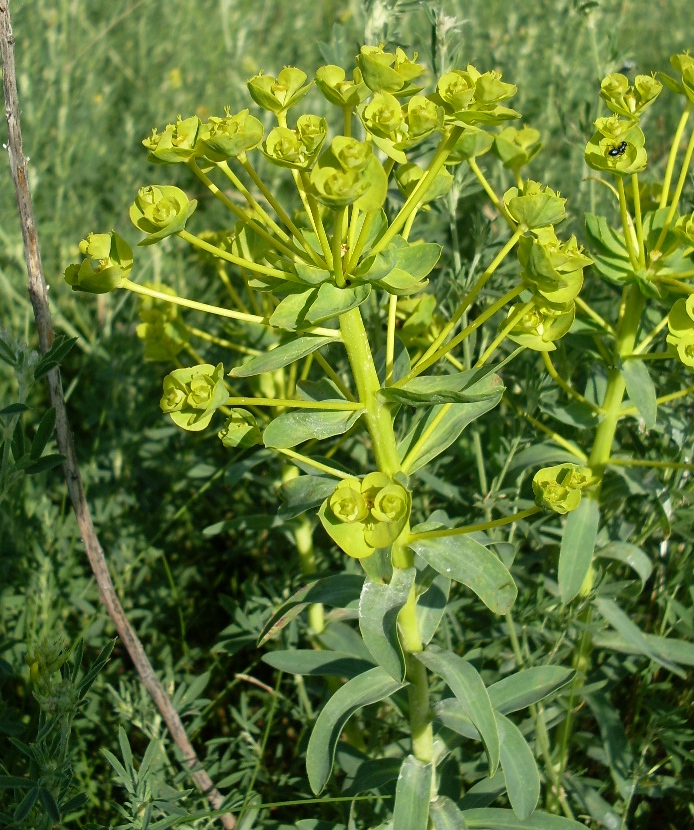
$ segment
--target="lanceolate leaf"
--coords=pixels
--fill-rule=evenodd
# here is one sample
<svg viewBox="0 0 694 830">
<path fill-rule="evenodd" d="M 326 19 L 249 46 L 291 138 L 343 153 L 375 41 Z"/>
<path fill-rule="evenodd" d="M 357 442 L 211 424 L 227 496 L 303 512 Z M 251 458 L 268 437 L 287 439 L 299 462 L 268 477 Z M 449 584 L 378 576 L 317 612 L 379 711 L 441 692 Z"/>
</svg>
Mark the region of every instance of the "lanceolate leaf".
<svg viewBox="0 0 694 830">
<path fill-rule="evenodd" d="M 630 401 L 638 410 L 645 424 L 646 428 L 650 429 L 655 426 L 657 413 L 656 390 L 645 362 L 635 358 L 623 361 L 620 370 L 626 384 L 626 388 Z"/>
<path fill-rule="evenodd" d="M 280 415 L 267 426 L 263 434 L 263 440 L 266 447 L 281 449 L 291 448 L 302 442 L 312 439 L 320 440 L 345 433 L 361 415 L 363 410 L 341 411 L 304 410 L 287 412 Z"/>
<path fill-rule="evenodd" d="M 433 830 L 466 830 L 466 825 L 463 816 L 461 812 L 453 801 L 445 796 L 438 796 L 430 805 L 430 815 L 433 827 Z"/>
<path fill-rule="evenodd" d="M 327 337 L 303 336 L 281 345 L 267 353 L 253 357 L 243 365 L 233 368 L 229 374 L 234 377 L 247 377 L 274 371 L 290 364 L 310 354 L 330 342 L 334 342 L 333 338 Z"/>
<path fill-rule="evenodd" d="M 576 509 L 568 513 L 563 533 L 558 566 L 558 575 L 561 598 L 564 603 L 568 603 L 577 596 L 591 565 L 600 518 L 600 510 L 597 500 L 589 496 L 584 496 Z"/>
<path fill-rule="evenodd" d="M 423 764 L 410 754 L 404 761 L 401 768 L 396 787 L 396 793 L 393 814 L 393 825 L 400 830 L 427 830 L 433 770 L 432 764 Z"/>
<path fill-rule="evenodd" d="M 606 598 L 597 598 L 594 603 L 600 613 L 617 631 L 623 638 L 633 646 L 636 651 L 668 669 L 682 678 L 686 678 L 686 673 L 675 664 L 666 658 L 653 647 L 650 640 L 641 630 L 614 601 Z"/>
<path fill-rule="evenodd" d="M 424 645 L 428 644 L 436 631 L 445 612 L 451 585 L 451 581 L 446 575 L 438 574 L 427 590 L 419 596 L 417 604 L 417 612 L 421 638 Z"/>
<path fill-rule="evenodd" d="M 355 657 L 345 652 L 325 651 L 313 649 L 293 649 L 273 651 L 263 655 L 262 659 L 266 663 L 279 670 L 293 674 L 304 675 L 354 677 L 373 667 L 372 663 Z"/>
<path fill-rule="evenodd" d="M 445 681 L 450 688 L 481 736 L 487 752 L 491 776 L 495 771 L 500 761 L 500 747 L 499 736 L 492 704 L 483 681 L 475 668 L 461 657 L 451 652 L 431 649 L 415 655 L 426 667 Z"/>
<path fill-rule="evenodd" d="M 277 609 L 263 628 L 259 641 L 259 646 L 275 635 L 298 615 L 308 604 L 319 603 L 341 608 L 357 608 L 364 578 L 355 574 L 341 573 L 314 581 L 303 587 Z"/>
<path fill-rule="evenodd" d="M 517 726 L 507 718 L 497 713 L 496 716 L 501 744 L 501 766 L 504 773 L 508 795 L 514 812 L 519 819 L 526 819 L 533 812 L 539 799 L 540 791 L 540 778 L 533 753 Z"/>
<path fill-rule="evenodd" d="M 506 614 L 512 606 L 517 594 L 517 589 L 509 572 L 498 557 L 493 552 L 465 534 L 416 540 L 410 543 L 409 547 L 422 557 L 429 565 L 440 573 L 469 587 L 485 604 L 495 614 Z"/>
<path fill-rule="evenodd" d="M 364 706 L 384 700 L 405 686 L 393 680 L 382 668 L 377 666 L 349 681 L 336 692 L 321 711 L 315 724 L 308 743 L 306 763 L 310 786 L 315 794 L 320 793 L 327 782 L 331 772 L 337 743 L 344 726 L 352 714 Z"/>
<path fill-rule="evenodd" d="M 482 808 L 462 811 L 469 830 L 585 830 L 585 824 L 569 819 L 544 813 L 538 812 L 525 819 L 519 819 L 512 810 L 497 808 Z"/>
<path fill-rule="evenodd" d="M 683 665 L 694 666 L 694 643 L 678 639 L 662 637 L 645 633 L 646 640 L 651 650 L 659 655 L 662 659 Z M 619 634 L 615 633 L 599 634 L 594 639 L 596 645 L 624 653 L 631 654 L 637 654 L 642 653 L 639 645 L 629 641 Z"/>
<path fill-rule="evenodd" d="M 643 550 L 635 545 L 625 542 L 614 541 L 610 543 L 596 552 L 596 557 L 606 558 L 618 561 L 631 567 L 639 576 L 643 585 L 649 580 L 653 567 L 651 560 Z"/>
<path fill-rule="evenodd" d="M 504 389 L 502 379 L 493 373 L 491 366 L 454 374 L 417 377 L 401 387 L 387 387 L 379 391 L 380 396 L 388 400 L 414 406 L 430 406 L 434 404 L 471 402 L 478 401 L 497 396 Z"/>
<path fill-rule="evenodd" d="M 396 680 L 400 682 L 404 680 L 406 667 L 403 651 L 398 637 L 397 618 L 400 611 L 407 601 L 416 573 L 414 568 L 403 570 L 395 568 L 390 583 L 384 584 L 367 579 L 362 590 L 359 609 L 359 624 L 364 642 L 376 662 L 381 666 Z"/>
<path fill-rule="evenodd" d="M 449 447 L 459 436 L 465 427 L 473 421 L 496 406 L 500 400 L 503 392 L 503 386 L 497 394 L 476 402 L 467 403 L 444 404 L 433 407 L 428 415 L 420 419 L 409 431 L 398 447 L 399 456 L 404 459 L 415 446 L 423 439 L 412 457 L 408 459 L 407 473 L 411 474 L 423 467 Z M 448 406 L 447 410 L 429 433 L 428 428 L 439 415 L 442 406 Z"/>
<path fill-rule="evenodd" d="M 569 682 L 574 674 L 574 670 L 556 666 L 539 666 L 522 670 L 500 680 L 488 687 L 487 691 L 494 707 L 497 711 L 503 714 L 519 710 L 542 700 Z"/>
</svg>

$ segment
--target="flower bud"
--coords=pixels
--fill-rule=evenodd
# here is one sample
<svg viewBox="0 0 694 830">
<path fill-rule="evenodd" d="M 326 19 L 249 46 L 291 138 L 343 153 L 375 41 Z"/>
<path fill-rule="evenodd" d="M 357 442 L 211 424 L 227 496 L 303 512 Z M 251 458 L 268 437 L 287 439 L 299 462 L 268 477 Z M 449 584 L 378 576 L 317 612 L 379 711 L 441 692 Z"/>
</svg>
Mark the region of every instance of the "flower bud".
<svg viewBox="0 0 694 830">
<path fill-rule="evenodd" d="M 502 82 L 500 73 L 492 71 L 482 74 L 473 65 L 468 65 L 466 71 L 454 70 L 441 76 L 437 85 L 437 90 L 430 98 L 443 106 L 450 120 L 459 123 L 469 124 L 476 123 L 497 124 L 507 120 L 520 117 L 518 112 L 498 105 L 517 93 L 516 85 Z"/>
<path fill-rule="evenodd" d="M 66 281 L 74 290 L 92 293 L 107 293 L 121 286 L 123 279 L 127 278 L 132 268 L 133 262 L 132 250 L 125 240 L 113 231 L 109 233 L 99 234 L 90 233 L 78 246 L 85 259 L 79 264 L 72 264 L 67 267 L 64 276 Z"/>
<path fill-rule="evenodd" d="M 558 193 L 532 180 L 528 180 L 524 183 L 522 191 L 515 187 L 510 188 L 502 197 L 510 216 L 520 224 L 531 230 L 559 223 L 565 218 L 565 207 L 566 199 L 561 198 Z"/>
<path fill-rule="evenodd" d="M 196 154 L 196 145 L 200 128 L 200 120 L 196 115 L 184 120 L 179 116 L 175 124 L 170 124 L 166 126 L 162 134 L 158 134 L 157 129 L 153 129 L 152 135 L 141 142 L 149 152 L 148 160 L 155 163 L 185 163 Z"/>
<path fill-rule="evenodd" d="M 354 108 L 364 100 L 370 92 L 367 86 L 363 83 L 361 73 L 357 68 L 354 72 L 354 81 L 345 81 L 346 74 L 344 68 L 334 65 L 326 65 L 317 70 L 315 76 L 316 85 L 329 102 L 341 108 Z"/>
<path fill-rule="evenodd" d="M 569 463 L 539 470 L 534 476 L 532 484 L 536 502 L 539 506 L 560 514 L 564 514 L 573 510 L 579 505 L 581 498 L 581 491 L 592 483 L 592 471 L 588 468 Z"/>
<path fill-rule="evenodd" d="M 227 402 L 228 394 L 224 381 L 224 365 L 220 363 L 215 367 L 208 363 L 189 368 L 176 369 L 165 377 L 163 385 L 164 393 L 160 401 L 160 407 L 164 413 L 168 413 L 177 425 L 189 431 L 199 431 L 208 426 L 215 411 Z"/>
<path fill-rule="evenodd" d="M 689 245 L 694 245 L 694 212 L 681 217 L 676 221 L 674 228 L 675 232 L 680 239 Z"/>
<path fill-rule="evenodd" d="M 443 126 L 444 116 L 443 108 L 438 106 L 432 101 L 421 95 L 414 95 L 409 101 L 405 109 L 405 118 L 407 130 L 407 147 L 413 146 Z"/>
<path fill-rule="evenodd" d="M 285 67 L 276 78 L 261 73 L 248 81 L 247 85 L 250 95 L 259 106 L 276 114 L 285 113 L 290 108 L 296 105 L 303 99 L 310 89 L 311 83 L 303 85 L 307 77 L 303 71 L 294 67 Z"/>
<path fill-rule="evenodd" d="M 245 409 L 233 408 L 223 428 L 218 432 L 218 436 L 226 448 L 232 449 L 236 448 L 243 449 L 262 443 L 262 435 L 253 415 Z"/>
<path fill-rule="evenodd" d="M 201 154 L 210 160 L 218 162 L 235 157 L 259 145 L 263 137 L 263 124 L 246 109 L 232 116 L 227 108 L 225 118 L 210 117 L 209 122 L 201 127 L 199 142 L 201 146 Z"/>
<path fill-rule="evenodd" d="M 680 75 L 680 81 L 673 84 L 672 79 L 666 78 L 672 82 L 667 85 L 675 91 L 686 96 L 690 102 L 694 102 L 694 58 L 688 52 L 672 56 L 671 55 L 670 62 L 673 67 Z"/>
<path fill-rule="evenodd" d="M 151 185 L 140 189 L 129 213 L 132 223 L 148 236 L 138 244 L 143 245 L 153 244 L 168 236 L 183 230 L 189 217 L 194 211 L 197 205 L 196 200 L 190 201 L 184 192 L 175 186 L 157 186 Z"/>
</svg>

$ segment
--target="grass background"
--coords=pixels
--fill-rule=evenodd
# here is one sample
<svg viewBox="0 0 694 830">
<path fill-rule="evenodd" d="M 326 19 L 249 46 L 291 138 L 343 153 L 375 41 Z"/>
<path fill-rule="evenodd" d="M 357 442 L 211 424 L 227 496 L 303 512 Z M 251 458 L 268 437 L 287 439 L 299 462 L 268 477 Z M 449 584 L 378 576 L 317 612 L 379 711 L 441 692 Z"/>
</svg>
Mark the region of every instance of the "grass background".
<svg viewBox="0 0 694 830">
<path fill-rule="evenodd" d="M 602 205 L 605 195 L 587 176 L 582 152 L 597 114 L 599 81 L 607 72 L 668 70 L 668 55 L 694 47 L 694 22 L 689 5 L 680 0 L 579 2 L 564 0 L 370 3 L 256 0 L 30 0 L 12 5 L 23 136 L 56 329 L 80 338 L 62 373 L 89 499 L 118 590 L 160 673 L 183 689 L 201 675 L 210 682 L 205 698 L 182 703 L 196 743 L 205 744 L 211 773 L 232 790 L 244 792 L 254 771 L 266 797 L 307 793 L 295 744 L 308 712 L 290 683 L 264 753 L 260 743 L 271 696 L 237 676 L 252 674 L 275 682 L 250 645 L 267 607 L 286 589 L 285 534 L 252 524 L 245 516 L 275 512 L 277 479 L 274 469 L 236 469 L 213 440 L 181 434 L 162 418 L 158 405 L 162 367 L 142 362 L 135 299 L 117 294 L 96 298 L 74 294 L 61 278 L 87 232 L 115 229 L 134 244 L 138 239 L 126 211 L 140 185 L 163 182 L 192 187 L 177 170 L 151 168 L 139 143 L 154 127 L 194 113 L 203 118 L 248 105 L 244 81 L 262 69 L 274 75 L 286 64 L 300 65 L 309 75 L 324 62 L 349 62 L 361 42 L 384 40 L 417 50 L 427 63 L 497 69 L 520 88 L 514 103 L 528 124 L 542 130 L 545 146 L 530 174 L 570 197 L 571 231 L 580 234 L 582 210 Z M 110 631 L 87 566 L 58 471 L 28 480 L 0 510 L 0 654 L 5 660 L 0 680 L 7 709 L 0 708 L 0 728 L 28 727 L 33 716 L 22 661 L 27 646 L 49 632 L 85 638 L 88 648 L 99 649 Z M 136 748 L 154 738 L 166 745 L 163 728 L 119 648 L 76 731 L 77 783 L 90 797 L 91 820 L 110 822 L 111 775 L 97 755 L 98 747 L 116 748 L 116 723 L 128 724 Z M 0 329 L 34 347 L 34 323 L 26 294 L 22 246 L 8 166 L 0 171 Z M 172 241 L 137 254 L 136 279 L 160 279 L 195 293 L 204 269 Z M 674 107 L 659 107 L 649 117 L 655 139 L 648 150 L 655 169 L 664 164 L 668 136 L 678 115 Z M 432 55 L 432 11 L 441 27 L 456 25 L 448 53 Z M 8 366 L 0 363 L 0 406 L 15 399 L 15 382 Z M 31 431 L 47 404 L 45 390 L 34 388 L 26 427 Z M 226 536 L 204 536 L 201 530 L 223 517 L 237 522 Z M 676 810 L 688 821 L 691 797 L 683 795 Z M 452 609 L 450 636 L 463 633 Z M 541 600 L 529 603 L 529 617 L 540 612 Z M 181 783 L 171 759 L 165 774 Z M 463 215 L 461 234 L 477 227 Z M 215 210 L 203 204 L 204 215 L 215 221 Z M 330 569 L 332 553 L 323 551 L 324 566 Z"/>
</svg>

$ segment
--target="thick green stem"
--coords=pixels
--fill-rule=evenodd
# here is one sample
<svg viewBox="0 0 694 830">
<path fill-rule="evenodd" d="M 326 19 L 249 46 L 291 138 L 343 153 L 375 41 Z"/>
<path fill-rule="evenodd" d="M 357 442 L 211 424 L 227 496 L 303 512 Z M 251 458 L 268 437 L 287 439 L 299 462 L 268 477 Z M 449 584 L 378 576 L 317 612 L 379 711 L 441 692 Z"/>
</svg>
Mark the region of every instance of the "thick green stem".
<svg viewBox="0 0 694 830">
<path fill-rule="evenodd" d="M 364 418 L 373 443 L 373 450 L 379 470 L 392 476 L 401 469 L 393 428 L 391 410 L 376 396 L 381 386 L 377 374 L 371 350 L 359 308 L 355 308 L 342 315 L 340 319 L 340 330 L 342 334 L 355 381 L 359 401 L 365 408 Z"/>
</svg>

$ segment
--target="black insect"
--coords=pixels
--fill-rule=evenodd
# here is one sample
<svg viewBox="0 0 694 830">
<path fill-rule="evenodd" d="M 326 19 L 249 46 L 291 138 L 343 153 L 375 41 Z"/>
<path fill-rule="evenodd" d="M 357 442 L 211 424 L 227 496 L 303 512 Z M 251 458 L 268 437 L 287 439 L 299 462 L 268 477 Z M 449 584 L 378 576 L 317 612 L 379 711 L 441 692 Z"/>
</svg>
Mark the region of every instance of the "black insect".
<svg viewBox="0 0 694 830">
<path fill-rule="evenodd" d="M 627 149 L 628 145 L 626 141 L 622 141 L 618 146 L 613 146 L 608 152 L 609 157 L 618 157 L 623 155 Z"/>
</svg>

